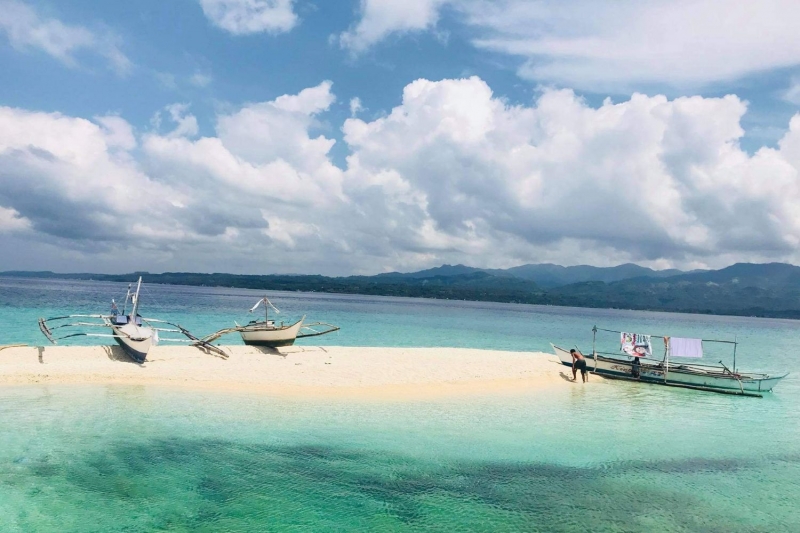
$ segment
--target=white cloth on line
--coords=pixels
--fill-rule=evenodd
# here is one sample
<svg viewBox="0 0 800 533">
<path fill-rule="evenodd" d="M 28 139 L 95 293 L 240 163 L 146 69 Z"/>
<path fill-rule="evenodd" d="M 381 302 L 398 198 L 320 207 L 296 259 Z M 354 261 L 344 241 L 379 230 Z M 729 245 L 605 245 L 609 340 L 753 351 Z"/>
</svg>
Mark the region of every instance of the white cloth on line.
<svg viewBox="0 0 800 533">
<path fill-rule="evenodd" d="M 652 357 L 652 348 L 650 335 L 646 335 L 622 332 L 620 335 L 621 343 L 621 351 L 632 357 Z"/>
<path fill-rule="evenodd" d="M 671 337 L 669 342 L 670 348 L 670 357 L 702 358 L 703 355 L 702 340 L 700 339 L 683 338 Z"/>
</svg>

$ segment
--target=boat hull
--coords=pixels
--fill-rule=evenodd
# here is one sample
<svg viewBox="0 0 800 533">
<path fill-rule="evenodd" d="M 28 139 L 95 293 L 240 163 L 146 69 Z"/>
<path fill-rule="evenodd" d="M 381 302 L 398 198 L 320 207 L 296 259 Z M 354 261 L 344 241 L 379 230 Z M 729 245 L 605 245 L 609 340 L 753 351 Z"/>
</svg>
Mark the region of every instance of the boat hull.
<svg viewBox="0 0 800 533">
<path fill-rule="evenodd" d="M 240 330 L 242 340 L 246 345 L 267 347 L 281 347 L 293 345 L 302 326 L 303 322 L 302 319 L 294 324 L 282 327 L 268 326 L 264 323 L 258 323 L 251 326 L 246 326 Z"/>
<path fill-rule="evenodd" d="M 628 379 L 665 385 L 733 393 L 758 395 L 764 392 L 769 392 L 784 376 L 769 376 L 763 375 L 753 376 L 725 373 L 721 370 L 712 372 L 701 370 L 695 365 L 669 363 L 668 368 L 661 364 L 644 362 L 640 365 L 639 378 L 633 378 L 632 361 L 598 356 L 586 358 L 588 370 L 594 373 L 614 378 Z M 572 358 L 569 351 L 552 345 L 563 366 L 572 366 Z"/>
<path fill-rule="evenodd" d="M 137 363 L 144 363 L 148 353 L 153 343 L 153 330 L 150 328 L 138 326 L 131 324 L 127 324 L 122 326 L 112 326 L 115 341 L 120 345 L 127 355 Z"/>
</svg>

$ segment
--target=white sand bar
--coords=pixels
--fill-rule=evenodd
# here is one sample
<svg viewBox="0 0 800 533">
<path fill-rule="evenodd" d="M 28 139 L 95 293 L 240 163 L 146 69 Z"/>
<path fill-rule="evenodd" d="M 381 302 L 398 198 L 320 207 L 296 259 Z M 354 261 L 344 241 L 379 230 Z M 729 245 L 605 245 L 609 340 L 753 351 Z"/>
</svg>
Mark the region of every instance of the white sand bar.
<svg viewBox="0 0 800 533">
<path fill-rule="evenodd" d="M 276 350 L 244 346 L 225 346 L 224 350 L 231 355 L 226 359 L 186 346 L 161 346 L 152 348 L 144 365 L 133 363 L 117 346 L 70 347 L 50 346 L 46 347 L 13 347 L 0 350 L 0 386 L 31 384 L 120 384 L 185 387 L 284 395 L 352 397 L 383 399 L 412 399 L 451 395 L 515 392 L 548 387 L 583 386 L 566 382 L 565 375 L 571 375 L 570 369 L 560 365 L 554 355 L 535 352 L 515 352 L 446 348 L 402 348 L 293 346 Z"/>
</svg>

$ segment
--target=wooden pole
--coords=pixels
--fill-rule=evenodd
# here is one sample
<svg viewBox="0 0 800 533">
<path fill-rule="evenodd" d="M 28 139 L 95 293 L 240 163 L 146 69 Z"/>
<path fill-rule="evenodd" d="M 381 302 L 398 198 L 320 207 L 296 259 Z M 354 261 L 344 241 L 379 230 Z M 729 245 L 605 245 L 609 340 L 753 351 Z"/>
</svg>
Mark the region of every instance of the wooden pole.
<svg viewBox="0 0 800 533">
<path fill-rule="evenodd" d="M 596 341 L 596 337 L 597 329 L 596 324 L 593 328 L 593 356 L 595 364 L 594 371 L 596 374 L 597 370 L 597 360 Z"/>
<path fill-rule="evenodd" d="M 736 358 L 737 340 L 737 336 L 735 336 L 734 344 L 733 357 L 733 368 L 734 374 L 736 371 Z"/>
</svg>

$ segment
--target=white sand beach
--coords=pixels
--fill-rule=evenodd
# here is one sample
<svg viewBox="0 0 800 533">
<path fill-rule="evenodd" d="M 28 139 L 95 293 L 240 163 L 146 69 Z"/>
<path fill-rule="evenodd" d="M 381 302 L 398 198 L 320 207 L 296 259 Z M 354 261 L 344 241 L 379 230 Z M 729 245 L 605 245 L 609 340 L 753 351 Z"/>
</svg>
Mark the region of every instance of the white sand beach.
<svg viewBox="0 0 800 533">
<path fill-rule="evenodd" d="M 568 382 L 564 377 L 571 372 L 559 363 L 555 355 L 536 352 L 515 352 L 446 348 L 403 348 L 294 346 L 275 350 L 244 346 L 224 346 L 230 356 L 226 359 L 186 346 L 161 346 L 152 348 L 144 365 L 134 364 L 117 346 L 70 347 L 51 346 L 47 347 L 13 347 L 0 350 L 0 386 L 31 384 L 120 384 L 199 388 L 279 395 L 322 396 L 374 399 L 414 399 L 452 395 L 515 392 L 549 387 L 584 386 L 601 381 L 595 377 L 586 384 Z"/>
</svg>

